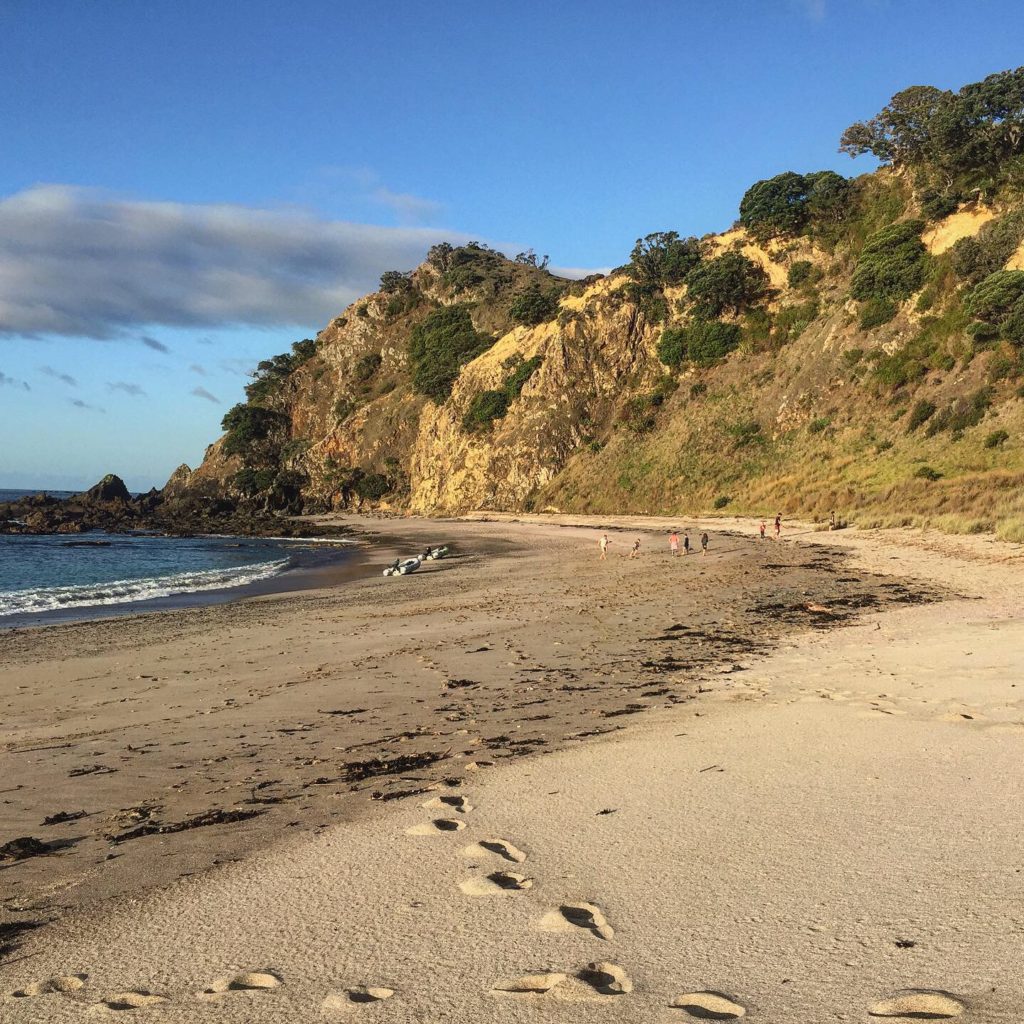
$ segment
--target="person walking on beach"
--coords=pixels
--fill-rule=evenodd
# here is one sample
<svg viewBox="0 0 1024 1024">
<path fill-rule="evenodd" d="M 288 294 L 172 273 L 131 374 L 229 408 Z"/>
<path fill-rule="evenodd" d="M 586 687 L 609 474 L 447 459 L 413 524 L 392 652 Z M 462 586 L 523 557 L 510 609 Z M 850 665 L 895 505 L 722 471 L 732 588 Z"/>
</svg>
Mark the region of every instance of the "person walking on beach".
<svg viewBox="0 0 1024 1024">
<path fill-rule="evenodd" d="M 606 534 L 603 534 L 599 540 L 600 556 L 600 560 L 606 560 L 608 546 L 610 542 Z"/>
<path fill-rule="evenodd" d="M 760 538 L 763 542 L 766 536 L 766 522 L 762 519 L 759 530 L 760 534 Z"/>
<path fill-rule="evenodd" d="M 679 538 L 677 532 L 673 531 L 670 536 L 669 540 L 670 552 L 673 557 L 677 557 L 679 553 Z"/>
<path fill-rule="evenodd" d="M 777 513 L 774 522 L 774 531 L 776 540 L 780 540 L 781 532 L 781 513 Z"/>
<path fill-rule="evenodd" d="M 836 519 L 834 510 L 830 512 L 829 523 L 829 527 L 830 531 L 834 531 L 836 528 Z"/>
<path fill-rule="evenodd" d="M 684 556 L 688 555 L 690 550 L 690 539 L 687 531 L 684 534 L 683 542 Z"/>
<path fill-rule="evenodd" d="M 702 554 L 706 556 L 708 547 L 709 537 L 707 532 L 702 532 L 701 538 Z"/>
<path fill-rule="evenodd" d="M 636 538 L 630 552 L 629 557 L 630 559 L 637 558 L 641 542 L 640 538 Z"/>
</svg>

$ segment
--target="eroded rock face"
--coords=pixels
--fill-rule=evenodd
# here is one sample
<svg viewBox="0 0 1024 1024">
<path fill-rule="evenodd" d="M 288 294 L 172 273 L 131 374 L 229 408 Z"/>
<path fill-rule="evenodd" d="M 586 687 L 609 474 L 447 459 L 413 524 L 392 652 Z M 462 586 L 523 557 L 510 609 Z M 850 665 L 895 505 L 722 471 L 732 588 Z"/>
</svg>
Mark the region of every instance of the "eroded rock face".
<svg viewBox="0 0 1024 1024">
<path fill-rule="evenodd" d="M 92 503 L 127 502 L 131 500 L 131 495 L 121 478 L 113 474 L 107 474 L 96 484 L 80 496 L 83 504 Z"/>
</svg>

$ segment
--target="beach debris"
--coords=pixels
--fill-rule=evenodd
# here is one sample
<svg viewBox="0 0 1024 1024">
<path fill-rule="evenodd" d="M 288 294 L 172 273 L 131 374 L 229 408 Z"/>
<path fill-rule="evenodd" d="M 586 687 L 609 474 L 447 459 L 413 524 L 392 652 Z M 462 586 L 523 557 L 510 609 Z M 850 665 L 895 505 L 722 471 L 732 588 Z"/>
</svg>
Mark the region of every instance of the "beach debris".
<svg viewBox="0 0 1024 1024">
<path fill-rule="evenodd" d="M 34 997 L 39 995 L 59 993 L 66 994 L 78 991 L 85 987 L 85 982 L 88 976 L 84 974 L 55 976 L 42 981 L 30 983 L 23 988 L 12 993 L 13 997 L 18 998 Z"/>
<path fill-rule="evenodd" d="M 42 927 L 47 922 L 35 920 L 19 921 L 0 922 L 0 957 L 5 957 L 16 949 L 23 933 Z"/>
<path fill-rule="evenodd" d="M 0 861 L 18 861 L 47 854 L 59 847 L 55 845 L 31 836 L 26 836 L 13 839 L 0 846 Z"/>
<path fill-rule="evenodd" d="M 43 826 L 50 826 L 64 823 L 76 820 L 86 816 L 86 812 L 82 809 L 77 811 L 62 811 L 52 815 L 45 817 L 42 823 Z"/>
<path fill-rule="evenodd" d="M 670 1004 L 671 1007 L 681 1009 L 691 1016 L 699 1019 L 712 1020 L 733 1020 L 745 1016 L 746 1008 L 721 992 L 713 991 L 698 991 L 677 996 Z"/>
<path fill-rule="evenodd" d="M 579 978 L 601 993 L 608 995 L 620 995 L 627 994 L 633 990 L 633 983 L 623 969 L 617 965 L 607 962 L 591 962 L 579 972 Z"/>
<path fill-rule="evenodd" d="M 907 939 L 896 939 L 894 943 L 897 948 L 904 949 L 914 948 L 917 944 L 916 941 Z"/>
<path fill-rule="evenodd" d="M 454 689 L 473 688 L 482 685 L 478 682 L 467 679 L 453 679 L 445 682 L 443 687 L 450 690 Z"/>
<path fill-rule="evenodd" d="M 606 808 L 600 810 L 596 812 L 597 816 L 608 815 L 618 812 L 618 808 Z"/>
<path fill-rule="evenodd" d="M 390 758 L 375 758 L 363 761 L 353 761 L 345 763 L 341 766 L 344 780 L 351 782 L 363 781 L 370 778 L 399 774 L 426 768 L 451 756 L 450 750 L 442 752 L 428 752 L 400 755 Z"/>
<path fill-rule="evenodd" d="M 910 989 L 904 990 L 885 1000 L 875 1003 L 868 1010 L 869 1016 L 888 1018 L 946 1019 L 959 1016 L 964 1010 L 963 1005 L 949 993 L 939 990 Z"/>
<path fill-rule="evenodd" d="M 233 823 L 251 819 L 266 812 L 254 809 L 238 809 L 227 810 L 219 809 L 212 809 L 178 822 L 161 823 L 156 821 L 148 821 L 128 831 L 117 834 L 108 834 L 103 837 L 108 841 L 117 844 L 155 834 L 170 834 L 207 826 Z"/>
<path fill-rule="evenodd" d="M 720 772 L 724 772 L 724 768 L 717 764 L 713 764 L 698 770 L 698 773 L 703 773 L 714 770 Z"/>
<path fill-rule="evenodd" d="M 98 774 L 109 774 L 117 771 L 119 769 L 100 764 L 94 764 L 73 769 L 68 773 L 70 778 Z"/>
<path fill-rule="evenodd" d="M 560 913 L 565 920 L 571 924 L 590 931 L 596 936 L 608 941 L 614 937 L 614 932 L 600 908 L 593 904 L 585 902 L 577 903 L 563 904 L 559 909 Z"/>
<path fill-rule="evenodd" d="M 501 981 L 493 987 L 492 991 L 519 994 L 533 993 L 538 994 L 543 994 L 550 991 L 566 979 L 565 973 L 549 972 L 524 975 L 517 978 Z"/>
<path fill-rule="evenodd" d="M 370 709 L 362 708 L 356 708 L 352 709 L 344 709 L 328 710 L 318 709 L 318 713 L 326 715 L 337 716 L 353 716 L 359 714 L 367 713 Z"/>
<path fill-rule="evenodd" d="M 386 792 L 381 790 L 375 790 L 370 795 L 370 799 L 384 802 L 416 796 L 425 794 L 431 791 L 431 787 L 423 787 Z"/>
</svg>

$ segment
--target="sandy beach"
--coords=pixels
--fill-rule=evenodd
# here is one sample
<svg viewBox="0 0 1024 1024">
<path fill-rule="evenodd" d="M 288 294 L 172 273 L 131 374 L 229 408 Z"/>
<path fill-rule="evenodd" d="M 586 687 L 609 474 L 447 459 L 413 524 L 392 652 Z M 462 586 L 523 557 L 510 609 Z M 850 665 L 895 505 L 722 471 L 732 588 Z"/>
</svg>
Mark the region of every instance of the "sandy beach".
<svg viewBox="0 0 1024 1024">
<path fill-rule="evenodd" d="M 906 533 L 785 531 L 783 544 L 755 540 L 752 523 L 713 522 L 709 556 L 669 557 L 666 521 L 489 517 L 489 521 L 356 523 L 408 542 L 453 540 L 458 556 L 402 581 L 375 578 L 329 591 L 6 635 L 1 642 L 4 836 L 32 836 L 56 848 L 0 866 L 6 922 L 51 922 L 23 933 L 0 967 L 0 1013 L 5 1021 L 68 1020 L 112 1012 L 163 1020 L 285 1021 L 360 1016 L 383 1021 L 659 1021 L 739 1018 L 786 1022 L 958 1016 L 971 1021 L 1019 1021 L 1024 988 L 1015 965 L 1024 927 L 1020 898 L 1024 656 L 1019 549 L 982 539 Z M 597 561 L 596 537 L 606 525 L 613 542 L 609 562 Z M 641 558 L 620 557 L 639 535 Z"/>
</svg>

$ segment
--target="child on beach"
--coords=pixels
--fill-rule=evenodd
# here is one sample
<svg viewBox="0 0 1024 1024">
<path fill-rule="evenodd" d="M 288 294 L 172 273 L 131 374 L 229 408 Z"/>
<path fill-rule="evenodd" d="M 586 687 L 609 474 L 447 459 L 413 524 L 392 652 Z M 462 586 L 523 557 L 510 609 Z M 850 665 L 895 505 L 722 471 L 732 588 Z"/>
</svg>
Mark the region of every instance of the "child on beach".
<svg viewBox="0 0 1024 1024">
<path fill-rule="evenodd" d="M 766 523 L 763 519 L 760 524 L 760 539 L 764 541 L 766 534 Z"/>
<path fill-rule="evenodd" d="M 603 534 L 599 540 L 600 556 L 600 560 L 606 560 L 607 548 L 610 542 L 606 534 Z"/>
<path fill-rule="evenodd" d="M 702 554 L 706 556 L 708 547 L 709 537 L 707 532 L 702 532 L 701 538 Z"/>
<path fill-rule="evenodd" d="M 689 554 L 690 548 L 690 539 L 687 531 L 684 535 L 683 544 L 684 556 Z"/>
<path fill-rule="evenodd" d="M 637 558 L 641 542 L 639 537 L 634 542 L 629 555 L 629 559 Z"/>
<path fill-rule="evenodd" d="M 679 552 L 679 538 L 677 533 L 673 531 L 670 536 L 669 541 L 670 551 L 672 556 L 678 556 Z"/>
<path fill-rule="evenodd" d="M 781 513 L 777 513 L 774 523 L 774 531 L 776 540 L 780 540 L 781 530 Z"/>
</svg>

